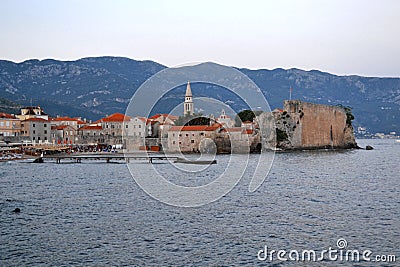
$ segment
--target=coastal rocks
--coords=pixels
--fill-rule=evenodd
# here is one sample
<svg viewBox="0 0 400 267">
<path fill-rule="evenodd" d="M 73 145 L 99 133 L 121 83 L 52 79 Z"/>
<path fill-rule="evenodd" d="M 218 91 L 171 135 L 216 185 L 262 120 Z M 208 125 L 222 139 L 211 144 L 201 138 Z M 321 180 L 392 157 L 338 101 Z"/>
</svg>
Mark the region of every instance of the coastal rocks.
<svg viewBox="0 0 400 267">
<path fill-rule="evenodd" d="M 346 125 L 346 126 L 344 130 L 344 148 L 359 148 L 355 139 L 354 130 L 352 126 L 353 125 Z"/>
<path fill-rule="evenodd" d="M 368 145 L 366 146 L 366 150 L 373 150 L 374 148 L 372 146 Z"/>
</svg>

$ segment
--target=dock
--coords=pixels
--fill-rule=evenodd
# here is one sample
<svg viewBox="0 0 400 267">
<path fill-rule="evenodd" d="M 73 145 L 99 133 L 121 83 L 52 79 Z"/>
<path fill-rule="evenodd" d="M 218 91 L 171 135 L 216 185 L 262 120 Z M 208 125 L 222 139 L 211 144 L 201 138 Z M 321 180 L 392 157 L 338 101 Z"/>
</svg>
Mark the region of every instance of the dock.
<svg viewBox="0 0 400 267">
<path fill-rule="evenodd" d="M 181 158 L 176 156 L 154 155 L 148 155 L 128 154 L 114 153 L 116 154 L 104 153 L 100 153 L 96 154 L 65 154 L 61 155 L 59 154 L 49 155 L 45 155 L 36 159 L 35 162 L 40 164 L 46 160 L 53 160 L 58 164 L 62 162 L 62 160 L 68 160 L 76 163 L 80 163 L 84 160 L 103 160 L 107 163 L 109 163 L 113 160 L 123 160 L 128 163 L 132 160 L 145 160 L 152 164 L 156 160 L 160 161 L 165 160 L 180 160 Z"/>
</svg>

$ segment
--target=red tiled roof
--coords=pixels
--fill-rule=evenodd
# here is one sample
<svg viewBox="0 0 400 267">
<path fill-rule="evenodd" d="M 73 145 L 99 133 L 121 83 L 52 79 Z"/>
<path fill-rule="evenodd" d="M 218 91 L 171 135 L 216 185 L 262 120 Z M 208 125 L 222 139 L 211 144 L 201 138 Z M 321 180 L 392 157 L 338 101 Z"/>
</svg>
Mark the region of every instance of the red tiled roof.
<svg viewBox="0 0 400 267">
<path fill-rule="evenodd" d="M 58 118 L 53 118 L 50 120 L 55 121 L 76 121 L 78 125 L 79 124 L 86 124 L 85 122 L 77 118 L 65 117 L 56 117 Z"/>
<path fill-rule="evenodd" d="M 59 125 L 61 126 L 56 126 L 56 130 L 62 130 L 66 128 L 68 126 L 66 125 Z"/>
<path fill-rule="evenodd" d="M 253 122 L 248 120 L 243 122 L 242 123 L 248 124 Z"/>
<path fill-rule="evenodd" d="M 222 126 L 218 124 L 214 124 L 213 126 L 203 125 L 184 126 L 173 126 L 168 130 L 171 131 L 214 131 L 220 128 Z"/>
<path fill-rule="evenodd" d="M 1 114 L 0 112 L 0 118 L 12 119 L 16 119 L 17 118 L 13 115 L 6 113 L 2 112 Z"/>
<path fill-rule="evenodd" d="M 159 121 L 148 119 L 146 123 L 146 125 L 150 124 L 153 125 L 157 123 L 159 123 Z"/>
<path fill-rule="evenodd" d="M 75 118 L 65 117 L 56 117 L 58 118 L 53 118 L 50 120 L 57 121 L 77 121 L 79 120 Z"/>
<path fill-rule="evenodd" d="M 243 128 L 241 127 L 233 127 L 229 128 L 226 128 L 224 129 L 228 132 L 242 132 L 243 130 Z"/>
<path fill-rule="evenodd" d="M 102 126 L 93 126 L 87 125 L 85 126 L 84 126 L 80 128 L 79 127 L 79 131 L 86 130 L 102 130 Z"/>
<path fill-rule="evenodd" d="M 249 129 L 245 129 L 243 132 L 245 134 L 253 134 L 253 130 Z"/>
<path fill-rule="evenodd" d="M 130 117 L 120 113 L 115 113 L 105 118 L 102 118 L 101 121 L 104 122 L 118 122 L 129 121 L 130 119 Z"/>
<path fill-rule="evenodd" d="M 164 118 L 168 118 L 172 120 L 177 120 L 178 118 L 179 117 L 167 114 L 157 114 L 149 118 L 152 119 L 156 119 L 160 117 L 161 116 L 166 117 Z"/>
<path fill-rule="evenodd" d="M 143 117 L 141 117 L 137 116 L 137 118 L 144 122 L 147 122 L 149 120 L 147 118 Z"/>
<path fill-rule="evenodd" d="M 150 117 L 150 119 L 156 119 L 160 117 L 161 116 L 163 115 L 161 114 L 157 114 L 155 115 Z"/>
<path fill-rule="evenodd" d="M 38 121 L 43 122 L 47 122 L 49 121 L 42 118 L 30 118 L 26 120 L 23 121 L 35 121 L 40 122 Z"/>
</svg>

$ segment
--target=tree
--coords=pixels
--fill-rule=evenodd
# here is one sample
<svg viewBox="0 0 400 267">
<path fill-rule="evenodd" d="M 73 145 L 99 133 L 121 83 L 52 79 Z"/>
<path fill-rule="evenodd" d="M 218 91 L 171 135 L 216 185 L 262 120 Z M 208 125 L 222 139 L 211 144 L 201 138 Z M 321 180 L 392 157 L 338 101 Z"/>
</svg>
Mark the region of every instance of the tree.
<svg viewBox="0 0 400 267">
<path fill-rule="evenodd" d="M 209 125 L 210 123 L 210 118 L 202 117 L 197 117 L 195 118 L 194 118 L 190 120 L 186 123 L 185 122 L 185 126 L 198 125 Z"/>
<path fill-rule="evenodd" d="M 346 124 L 350 126 L 352 125 L 352 121 L 354 120 L 354 115 L 352 113 L 352 107 L 348 106 L 344 106 L 340 104 L 337 105 L 342 108 L 343 108 L 346 114 Z"/>
<path fill-rule="evenodd" d="M 263 112 L 261 111 L 243 110 L 237 114 L 235 118 L 235 125 L 236 127 L 240 127 L 242 122 L 249 121 L 253 121 L 254 117 L 255 117 L 261 114 Z"/>
<path fill-rule="evenodd" d="M 175 121 L 175 125 L 177 126 L 192 125 L 208 125 L 210 119 L 207 118 L 203 116 L 204 115 L 200 113 L 196 113 L 192 115 L 179 116 L 179 118 Z"/>
</svg>

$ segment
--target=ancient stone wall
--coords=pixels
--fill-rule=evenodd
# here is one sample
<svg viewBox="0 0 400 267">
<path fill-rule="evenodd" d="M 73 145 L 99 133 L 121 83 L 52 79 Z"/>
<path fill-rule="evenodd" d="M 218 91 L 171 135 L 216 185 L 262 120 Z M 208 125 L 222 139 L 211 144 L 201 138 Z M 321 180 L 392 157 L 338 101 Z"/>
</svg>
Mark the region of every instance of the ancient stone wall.
<svg viewBox="0 0 400 267">
<path fill-rule="evenodd" d="M 357 147 L 354 136 L 352 126 L 345 123 L 347 118 L 346 111 L 341 107 L 309 103 L 296 100 L 285 100 L 283 110 L 277 109 L 270 113 L 261 114 L 258 119 L 263 123 L 267 125 L 273 117 L 276 129 L 276 140 L 269 140 L 262 134 L 262 142 L 264 147 L 272 146 L 284 149 L 302 149 L 335 148 L 350 148 Z"/>
<path fill-rule="evenodd" d="M 297 132 L 294 136 L 292 143 L 294 147 L 300 146 L 304 148 L 323 147 L 345 147 L 346 114 L 343 108 L 335 106 L 331 106 L 309 103 L 296 100 L 284 101 L 284 110 L 287 111 L 298 126 L 294 131 Z"/>
</svg>

